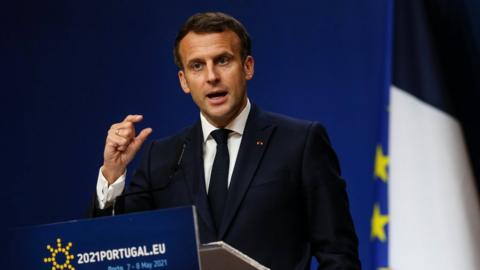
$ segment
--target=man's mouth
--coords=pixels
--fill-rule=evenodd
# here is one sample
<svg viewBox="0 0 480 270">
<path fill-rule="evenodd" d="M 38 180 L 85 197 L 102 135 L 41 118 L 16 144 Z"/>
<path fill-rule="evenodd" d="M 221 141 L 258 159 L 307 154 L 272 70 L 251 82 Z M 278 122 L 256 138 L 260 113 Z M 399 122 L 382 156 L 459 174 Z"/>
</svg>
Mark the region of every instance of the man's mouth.
<svg viewBox="0 0 480 270">
<path fill-rule="evenodd" d="M 216 92 L 208 94 L 207 93 L 207 97 L 210 99 L 214 99 L 221 98 L 227 95 L 228 92 L 226 91 L 218 91 L 220 92 Z"/>
<path fill-rule="evenodd" d="M 228 99 L 228 91 L 222 90 L 218 91 L 216 91 L 208 94 L 206 95 L 208 101 L 211 106 L 219 106 L 226 103 Z"/>
</svg>

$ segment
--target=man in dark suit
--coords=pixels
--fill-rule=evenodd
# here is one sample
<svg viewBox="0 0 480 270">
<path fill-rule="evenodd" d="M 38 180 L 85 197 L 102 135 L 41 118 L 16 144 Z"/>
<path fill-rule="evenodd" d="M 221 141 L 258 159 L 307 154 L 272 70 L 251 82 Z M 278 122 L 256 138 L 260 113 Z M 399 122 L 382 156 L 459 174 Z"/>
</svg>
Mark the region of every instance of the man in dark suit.
<svg viewBox="0 0 480 270">
<path fill-rule="evenodd" d="M 180 30 L 175 43 L 175 60 L 180 69 L 178 75 L 183 92 L 191 95 L 201 112 L 199 122 L 173 136 L 152 142 L 145 151 L 139 168 L 132 179 L 129 192 L 149 191 L 125 198 L 124 209 L 128 212 L 188 205 L 197 206 L 200 239 L 202 243 L 223 240 L 271 269 L 309 269 L 311 257 L 316 256 L 321 269 L 360 269 L 357 248 L 358 242 L 349 211 L 345 183 L 341 178 L 338 161 L 323 127 L 316 123 L 294 119 L 262 111 L 248 100 L 246 87 L 254 72 L 254 62 L 251 52 L 250 38 L 242 25 L 232 17 L 221 13 L 202 13 L 190 17 Z M 142 120 L 141 115 L 128 115 L 122 123 L 113 124 L 108 133 L 104 154 L 104 163 L 100 171 L 97 187 L 97 214 L 107 211 L 115 197 L 123 193 L 126 167 L 152 130 L 148 127 L 136 135 L 134 124 Z"/>
</svg>

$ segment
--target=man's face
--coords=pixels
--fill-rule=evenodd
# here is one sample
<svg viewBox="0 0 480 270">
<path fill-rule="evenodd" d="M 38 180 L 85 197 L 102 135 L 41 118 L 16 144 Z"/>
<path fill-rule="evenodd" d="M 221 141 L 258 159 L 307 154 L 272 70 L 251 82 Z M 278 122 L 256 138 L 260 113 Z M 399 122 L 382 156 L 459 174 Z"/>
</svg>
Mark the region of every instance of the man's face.
<svg viewBox="0 0 480 270">
<path fill-rule="evenodd" d="M 179 51 L 184 69 L 179 71 L 178 74 L 183 91 L 188 94 L 191 94 L 194 101 L 200 109 L 203 114 L 210 123 L 218 127 L 224 127 L 238 115 L 246 105 L 247 101 L 246 88 L 246 81 L 252 79 L 254 68 L 254 63 L 253 59 L 250 55 L 242 62 L 240 51 L 241 45 L 240 40 L 234 32 L 230 31 L 226 31 L 219 33 L 208 33 L 198 34 L 190 31 L 181 41 L 179 45 Z"/>
</svg>

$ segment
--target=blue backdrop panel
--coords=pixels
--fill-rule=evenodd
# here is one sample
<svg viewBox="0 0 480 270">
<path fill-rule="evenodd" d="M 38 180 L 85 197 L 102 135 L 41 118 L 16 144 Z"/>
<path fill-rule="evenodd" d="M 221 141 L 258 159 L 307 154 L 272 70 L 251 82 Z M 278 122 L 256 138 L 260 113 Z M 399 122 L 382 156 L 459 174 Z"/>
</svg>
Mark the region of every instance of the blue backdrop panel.
<svg viewBox="0 0 480 270">
<path fill-rule="evenodd" d="M 372 171 L 380 100 L 386 72 L 386 55 L 387 1 L 374 0 L 358 1 L 349 0 L 327 1 L 194 1 L 133 1 L 125 0 L 95 1 L 42 1 L 18 0 L 2 4 L 3 45 L 1 67 L 3 79 L 1 87 L 4 134 L 2 159 L 4 188 L 1 196 L 7 206 L 4 214 L 10 218 L 2 225 L 7 227 L 63 221 L 84 216 L 93 195 L 107 130 L 112 123 L 122 120 L 126 114 L 141 113 L 146 118 L 139 128 L 149 126 L 154 129 L 153 138 L 166 136 L 197 120 L 198 112 L 190 97 L 182 94 L 172 56 L 173 41 L 177 30 L 187 17 L 196 12 L 212 10 L 229 13 L 244 23 L 252 36 L 256 75 L 247 87 L 252 101 L 264 109 L 323 123 L 327 128 L 342 165 L 342 173 L 347 182 L 353 217 L 360 240 L 360 252 L 363 265 L 369 265 L 368 247 L 372 196 Z M 129 175 L 138 163 L 136 159 L 128 171 Z"/>
</svg>

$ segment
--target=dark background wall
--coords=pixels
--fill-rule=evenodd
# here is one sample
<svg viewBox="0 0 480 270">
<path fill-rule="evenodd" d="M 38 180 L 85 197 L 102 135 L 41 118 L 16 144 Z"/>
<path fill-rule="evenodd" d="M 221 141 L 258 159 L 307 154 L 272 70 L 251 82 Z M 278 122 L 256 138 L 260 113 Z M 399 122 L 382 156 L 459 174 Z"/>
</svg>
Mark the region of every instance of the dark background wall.
<svg viewBox="0 0 480 270">
<path fill-rule="evenodd" d="M 152 1 L 27 1 L 1 4 L 2 42 L 1 66 L 2 152 L 2 201 L 4 220 L 1 238 L 2 254 L 6 254 L 7 233 L 2 233 L 6 228 L 84 218 L 94 191 L 97 174 L 102 161 L 103 144 L 108 127 L 131 113 L 144 113 L 145 120 L 141 127 L 152 126 L 156 138 L 166 136 L 198 119 L 198 111 L 189 97 L 184 95 L 179 86 L 172 58 L 172 44 L 177 30 L 184 20 L 195 12 L 216 10 L 229 13 L 243 22 L 252 36 L 256 73 L 248 87 L 251 100 L 265 109 L 301 118 L 319 121 L 326 126 L 341 162 L 344 177 L 347 181 L 352 213 L 360 240 L 360 255 L 364 265 L 369 266 L 369 228 L 372 200 L 372 169 L 381 94 L 387 83 L 389 71 L 386 47 L 390 20 L 388 11 L 390 2 L 378 0 L 358 1 L 349 0 L 304 2 L 300 1 Z"/>
</svg>

